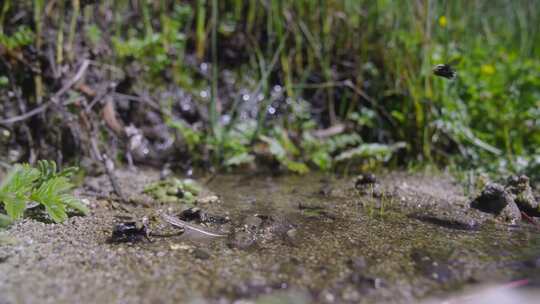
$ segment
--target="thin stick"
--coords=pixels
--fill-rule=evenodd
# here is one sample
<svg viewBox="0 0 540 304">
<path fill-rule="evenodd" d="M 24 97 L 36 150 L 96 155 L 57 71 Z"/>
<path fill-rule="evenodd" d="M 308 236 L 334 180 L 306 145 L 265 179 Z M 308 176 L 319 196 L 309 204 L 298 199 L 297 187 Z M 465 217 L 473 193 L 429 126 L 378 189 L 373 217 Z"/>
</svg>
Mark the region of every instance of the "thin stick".
<svg viewBox="0 0 540 304">
<path fill-rule="evenodd" d="M 57 98 L 69 90 L 76 83 L 83 77 L 86 71 L 90 64 L 89 60 L 85 59 L 81 65 L 81 66 L 75 76 L 69 81 L 58 91 L 51 97 L 51 100 L 55 101 Z"/>
<path fill-rule="evenodd" d="M 9 124 L 23 120 L 25 120 L 42 112 L 48 107 L 48 103 L 38 107 L 32 110 L 21 115 L 10 118 L 4 120 L 0 120 L 0 124 Z"/>
<path fill-rule="evenodd" d="M 0 120 L 0 124 L 9 124 L 24 120 L 41 113 L 47 109 L 50 105 L 50 102 L 57 102 L 57 98 L 66 92 L 77 82 L 82 78 L 88 67 L 91 61 L 87 60 L 84 60 L 76 75 L 58 91 L 50 98 L 49 102 L 44 104 L 25 113 L 17 116 L 2 120 Z"/>
<path fill-rule="evenodd" d="M 106 153 L 101 154 L 98 147 L 94 135 L 91 138 L 91 146 L 93 151 L 96 156 L 102 163 L 108 176 L 112 186 L 113 190 L 118 196 L 122 202 L 126 203 L 128 201 L 123 194 L 115 176 L 113 170 L 113 164 L 111 160 Z"/>
<path fill-rule="evenodd" d="M 138 102 L 145 103 L 155 110 L 161 112 L 161 108 L 160 107 L 157 103 L 150 99 L 149 98 L 131 95 L 124 94 L 115 92 L 114 95 L 120 98 L 123 98 L 132 101 Z"/>
</svg>

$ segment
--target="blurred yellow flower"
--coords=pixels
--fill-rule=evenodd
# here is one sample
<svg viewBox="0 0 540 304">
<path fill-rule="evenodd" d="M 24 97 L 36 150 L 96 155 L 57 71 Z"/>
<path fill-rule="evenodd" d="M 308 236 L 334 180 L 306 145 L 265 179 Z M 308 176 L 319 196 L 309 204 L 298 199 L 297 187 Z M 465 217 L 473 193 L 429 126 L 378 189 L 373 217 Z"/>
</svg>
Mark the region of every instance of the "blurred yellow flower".
<svg viewBox="0 0 540 304">
<path fill-rule="evenodd" d="M 489 64 L 485 64 L 481 66 L 481 72 L 483 75 L 490 76 L 494 74 L 495 74 L 495 67 L 493 65 Z"/>
<path fill-rule="evenodd" d="M 440 26 L 442 27 L 446 27 L 447 23 L 447 19 L 444 15 L 440 17 L 438 21 Z"/>
</svg>

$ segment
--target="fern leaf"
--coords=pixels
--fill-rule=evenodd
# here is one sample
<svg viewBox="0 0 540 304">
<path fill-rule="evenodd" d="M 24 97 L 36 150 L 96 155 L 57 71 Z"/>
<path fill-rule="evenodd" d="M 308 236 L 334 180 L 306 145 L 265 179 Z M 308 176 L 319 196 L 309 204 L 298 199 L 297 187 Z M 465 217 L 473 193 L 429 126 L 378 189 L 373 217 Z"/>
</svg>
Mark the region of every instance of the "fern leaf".
<svg viewBox="0 0 540 304">
<path fill-rule="evenodd" d="M 26 208 L 26 203 L 28 200 L 28 193 L 31 191 L 33 183 L 39 178 L 39 171 L 30 167 L 29 165 L 17 165 L 8 175 L 7 177 L 0 186 L 0 202 L 3 202 L 7 213 L 12 219 L 18 219 L 22 217 Z"/>
<path fill-rule="evenodd" d="M 55 161 L 40 160 L 37 165 L 37 170 L 26 164 L 22 165 L 16 165 L 0 185 L 0 203 L 3 203 L 8 216 L 13 220 L 18 219 L 22 217 L 29 201 L 33 201 L 43 205 L 50 216 L 55 222 L 61 222 L 67 219 L 66 207 L 72 208 L 85 214 L 89 212 L 87 207 L 74 197 L 68 194 L 73 187 L 68 178 L 77 171 L 77 168 L 73 167 L 57 172 L 57 167 Z"/>
<path fill-rule="evenodd" d="M 79 171 L 79 168 L 77 167 L 69 167 L 62 170 L 62 171 L 57 174 L 57 176 L 66 177 L 66 178 L 70 178 Z"/>
<path fill-rule="evenodd" d="M 22 165 L 16 165 L 12 171 L 8 175 L 0 186 L 0 192 L 15 193 L 21 193 L 29 191 L 32 187 L 32 183 L 39 178 L 39 171 L 30 167 L 27 163 Z"/>
<path fill-rule="evenodd" d="M 5 228 L 9 226 L 13 223 L 13 221 L 10 217 L 0 213 L 0 229 L 3 228 Z"/>
<path fill-rule="evenodd" d="M 399 142 L 392 145 L 388 145 L 376 143 L 368 143 L 362 144 L 355 148 L 347 150 L 335 157 L 336 162 L 351 160 L 356 158 L 360 159 L 365 158 L 371 158 L 375 159 L 379 161 L 388 161 L 394 152 L 406 146 L 403 142 Z"/>
<path fill-rule="evenodd" d="M 263 142 L 267 143 L 269 148 L 270 153 L 277 159 L 284 159 L 286 156 L 286 151 L 285 149 L 277 139 L 270 137 L 262 135 L 261 134 L 260 138 Z"/>
<path fill-rule="evenodd" d="M 80 212 L 85 215 L 89 213 L 89 210 L 87 206 L 83 204 L 80 200 L 70 195 L 66 194 L 65 194 L 61 196 L 61 200 L 63 204 L 67 206 Z"/>
<path fill-rule="evenodd" d="M 282 161 L 282 162 L 287 168 L 289 171 L 300 174 L 305 174 L 309 172 L 309 167 L 305 164 L 301 162 L 294 161 L 286 159 Z"/>
<path fill-rule="evenodd" d="M 26 201 L 20 197 L 18 197 L 14 195 L 6 195 L 8 196 L 3 196 L 2 200 L 4 203 L 4 207 L 9 217 L 13 219 L 18 219 L 22 218 L 23 215 L 26 208 Z"/>
<path fill-rule="evenodd" d="M 47 212 L 54 222 L 59 223 L 60 223 L 66 220 L 68 216 L 67 215 L 64 205 L 60 203 L 51 201 L 52 204 L 44 204 Z"/>
<path fill-rule="evenodd" d="M 62 194 L 73 187 L 65 177 L 55 177 L 42 183 L 37 190 L 32 193 L 31 198 L 32 200 L 41 204 L 45 206 L 47 212 L 55 222 L 63 222 L 67 217 L 65 206 L 62 202 Z"/>
</svg>

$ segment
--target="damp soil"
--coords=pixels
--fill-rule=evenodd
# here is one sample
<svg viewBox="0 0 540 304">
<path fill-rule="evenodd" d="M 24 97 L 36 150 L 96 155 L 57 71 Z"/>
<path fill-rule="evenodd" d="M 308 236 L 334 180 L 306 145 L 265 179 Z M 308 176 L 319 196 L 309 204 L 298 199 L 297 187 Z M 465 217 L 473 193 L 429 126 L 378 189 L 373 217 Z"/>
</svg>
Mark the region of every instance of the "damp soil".
<svg viewBox="0 0 540 304">
<path fill-rule="evenodd" d="M 206 230 L 225 236 L 213 237 L 187 230 L 183 233 L 163 221 L 159 214 L 177 215 L 190 206 L 158 202 L 143 193 L 144 186 L 159 179 L 159 172 L 140 170 L 136 172 L 127 170 L 118 173 L 121 186 L 130 199 L 130 204 L 120 203 L 110 199 L 112 191 L 105 176 L 89 178 L 76 194 L 90 204 L 91 214 L 85 217 L 73 216 L 65 224 L 52 224 L 26 218 L 0 234 L 0 303 L 251 303 L 383 303 L 404 303 L 451 300 L 460 292 L 479 286 L 513 286 L 514 282 L 526 282 L 527 292 L 537 292 L 540 287 L 540 229 L 533 224 L 524 222 L 513 225 L 498 221 L 491 216 L 469 207 L 470 199 L 450 176 L 398 173 L 380 174 L 377 184 L 361 191 L 355 188 L 354 178 L 312 174 L 307 176 L 223 175 L 210 179 L 202 196 L 220 199 L 201 199 L 195 208 L 182 215 L 206 214 L 202 217 L 187 218 Z M 148 217 L 152 234 L 149 241 L 143 238 L 121 243 L 111 242 L 110 238 L 115 224 L 138 219 Z"/>
</svg>

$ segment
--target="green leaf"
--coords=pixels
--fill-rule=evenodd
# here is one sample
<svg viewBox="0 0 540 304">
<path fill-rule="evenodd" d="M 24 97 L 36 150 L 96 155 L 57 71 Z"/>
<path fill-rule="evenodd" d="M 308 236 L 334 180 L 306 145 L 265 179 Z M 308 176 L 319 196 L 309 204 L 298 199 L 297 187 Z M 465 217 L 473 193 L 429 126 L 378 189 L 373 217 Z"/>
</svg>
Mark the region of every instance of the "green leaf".
<svg viewBox="0 0 540 304">
<path fill-rule="evenodd" d="M 68 178 L 78 169 L 73 167 L 57 172 L 57 167 L 54 161 L 40 160 L 37 165 L 38 169 L 35 169 L 26 164 L 22 165 L 16 165 L 4 180 L 0 186 L 0 202 L 4 204 L 7 215 L 13 220 L 21 218 L 23 215 L 28 201 L 34 201 L 44 206 L 47 212 L 55 222 L 62 222 L 67 218 L 66 207 L 72 208 L 86 214 L 90 210 L 75 198 L 67 193 L 74 187 Z"/>
<path fill-rule="evenodd" d="M 23 165 L 16 165 L 13 169 L 8 175 L 0 186 L 0 192 L 9 193 L 21 193 L 28 192 L 32 187 L 32 183 L 39 178 L 39 171 L 30 167 L 29 165 L 25 164 Z"/>
<path fill-rule="evenodd" d="M 24 164 L 26 165 L 16 165 L 4 180 L 0 186 L 0 202 L 3 202 L 7 213 L 13 220 L 21 218 L 26 208 L 26 203 L 28 200 L 28 196 L 33 184 L 39 177 L 39 171 L 30 167 L 31 166 Z"/>
<path fill-rule="evenodd" d="M 311 156 L 311 161 L 320 169 L 326 171 L 330 169 L 332 165 L 332 160 L 331 156 L 327 152 L 323 150 L 320 150 L 316 152 Z"/>
<path fill-rule="evenodd" d="M 288 135 L 287 131 L 280 127 L 275 127 L 274 131 L 277 136 L 276 137 L 278 140 L 281 146 L 287 153 L 287 154 L 296 156 L 300 153 L 299 149 L 296 146 L 291 140 Z"/>
<path fill-rule="evenodd" d="M 25 199 L 15 195 L 9 195 L 3 197 L 4 207 L 7 213 L 11 219 L 16 220 L 22 218 L 23 215 L 26 208 L 26 201 Z"/>
<path fill-rule="evenodd" d="M 6 211 L 9 216 L 10 217 L 15 220 L 20 219 L 23 215 L 26 208 L 26 201 L 21 199 L 14 196 L 8 196 L 3 198 L 3 200 Z"/>
<path fill-rule="evenodd" d="M 39 160 L 37 164 L 38 170 L 40 171 L 42 180 L 43 179 L 48 179 L 54 177 L 56 174 L 57 169 L 56 164 L 54 161 L 43 160 Z"/>
<path fill-rule="evenodd" d="M 2 75 L 0 75 L 0 88 L 3 87 L 7 87 L 8 83 L 9 85 L 9 80 L 6 76 Z"/>
<path fill-rule="evenodd" d="M 97 25 L 93 24 L 90 25 L 86 27 L 86 32 L 85 34 L 91 45 L 96 46 L 97 46 L 100 41 L 101 41 L 102 33 L 100 29 Z"/>
<path fill-rule="evenodd" d="M 368 144 L 363 144 L 355 148 L 347 150 L 335 157 L 335 161 L 340 161 L 349 160 L 357 158 L 374 158 L 380 161 L 387 161 L 397 149 L 404 147 L 404 143 L 397 143 L 393 145 L 388 145 L 376 143 L 370 143 Z"/>
<path fill-rule="evenodd" d="M 37 190 L 32 193 L 31 198 L 32 200 L 41 204 L 45 206 L 47 212 L 55 222 L 62 222 L 67 218 L 67 214 L 62 199 L 62 195 L 73 187 L 65 177 L 56 177 L 42 183 Z"/>
<path fill-rule="evenodd" d="M 170 127 L 175 129 L 179 131 L 181 135 L 184 139 L 188 147 L 189 151 L 194 151 L 198 145 L 202 142 L 202 133 L 193 129 L 189 126 L 182 120 L 173 120 L 170 118 L 166 118 L 165 123 Z"/>
<path fill-rule="evenodd" d="M 254 159 L 255 159 L 254 156 L 246 152 L 239 154 L 227 159 L 223 162 L 226 167 L 237 166 L 239 165 L 253 163 Z"/>
<path fill-rule="evenodd" d="M 59 223 L 64 222 L 67 218 L 67 214 L 65 208 L 65 206 L 58 201 L 51 201 L 47 204 L 44 203 L 47 212 L 54 222 Z"/>
<path fill-rule="evenodd" d="M 194 204 L 196 198 L 194 194 L 188 191 L 186 191 L 182 200 L 185 204 L 192 205 Z"/>
<path fill-rule="evenodd" d="M 281 144 L 277 139 L 262 135 L 260 137 L 261 140 L 269 145 L 269 150 L 271 154 L 279 160 L 284 159 L 286 156 L 286 151 Z"/>
<path fill-rule="evenodd" d="M 355 133 L 351 133 L 353 134 L 343 134 L 337 135 L 329 139 L 328 140 L 328 152 L 333 153 L 339 151 L 348 147 L 355 146 L 361 143 L 362 142 L 362 138 L 357 134 Z"/>
<path fill-rule="evenodd" d="M 185 191 L 190 192 L 195 195 L 198 195 L 203 189 L 195 180 L 191 179 L 185 179 L 182 181 L 182 185 L 185 190 Z"/>
<path fill-rule="evenodd" d="M 66 168 L 61 171 L 57 172 L 57 166 L 54 161 L 44 160 L 39 160 L 37 164 L 38 169 L 40 173 L 40 177 L 38 181 L 38 186 L 45 181 L 51 179 L 55 177 L 63 177 L 70 178 L 78 171 L 78 167 L 70 167 Z"/>
<path fill-rule="evenodd" d="M 300 174 L 305 174 L 309 172 L 309 169 L 307 165 L 303 163 L 289 160 L 284 160 L 283 162 L 289 171 Z"/>
<path fill-rule="evenodd" d="M 68 194 L 65 194 L 61 196 L 61 202 L 68 207 L 76 210 L 80 212 L 85 215 L 89 213 L 90 211 L 87 206 L 83 204 L 80 200 Z"/>
<path fill-rule="evenodd" d="M 5 228 L 11 225 L 13 222 L 12 218 L 4 214 L 0 214 L 0 228 Z"/>
<path fill-rule="evenodd" d="M 24 25 L 16 28 L 16 30 L 13 34 L 9 35 L 3 34 L 5 33 L 0 33 L 0 45 L 2 45 L 9 50 L 11 50 L 22 47 L 28 45 L 32 43 L 35 37 L 35 35 L 29 27 Z"/>
</svg>

